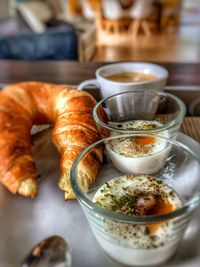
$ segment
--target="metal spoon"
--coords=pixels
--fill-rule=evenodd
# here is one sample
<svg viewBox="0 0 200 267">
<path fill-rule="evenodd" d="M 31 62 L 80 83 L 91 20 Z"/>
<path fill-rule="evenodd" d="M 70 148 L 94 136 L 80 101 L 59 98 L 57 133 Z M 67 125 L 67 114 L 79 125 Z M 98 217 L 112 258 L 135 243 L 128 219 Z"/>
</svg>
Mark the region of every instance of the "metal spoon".
<svg viewBox="0 0 200 267">
<path fill-rule="evenodd" d="M 21 266 L 22 267 L 71 267 L 71 256 L 69 248 L 67 244 L 63 238 L 59 236 L 52 236 L 48 238 L 43 240 L 32 249 L 30 253 L 26 258 Z"/>
</svg>

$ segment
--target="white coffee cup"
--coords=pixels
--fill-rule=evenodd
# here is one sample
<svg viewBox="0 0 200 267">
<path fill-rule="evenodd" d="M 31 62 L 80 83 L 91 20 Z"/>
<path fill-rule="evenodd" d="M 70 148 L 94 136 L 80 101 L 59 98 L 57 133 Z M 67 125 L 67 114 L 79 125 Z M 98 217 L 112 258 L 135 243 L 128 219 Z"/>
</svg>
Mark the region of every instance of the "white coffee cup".
<svg viewBox="0 0 200 267">
<path fill-rule="evenodd" d="M 101 98 L 105 98 L 115 94 L 124 92 L 128 91 L 132 91 L 132 89 L 153 90 L 162 91 L 165 87 L 168 76 L 168 71 L 164 68 L 158 65 L 150 63 L 142 62 L 128 62 L 126 63 L 121 63 L 111 64 L 101 67 L 96 70 L 96 79 L 87 80 L 81 83 L 78 87 L 78 89 L 82 89 L 89 85 L 93 85 L 100 89 Z M 130 72 L 142 72 L 146 74 L 151 74 L 156 77 L 154 80 L 138 82 L 124 82 L 112 81 L 106 78 L 106 76 L 127 71 Z"/>
</svg>

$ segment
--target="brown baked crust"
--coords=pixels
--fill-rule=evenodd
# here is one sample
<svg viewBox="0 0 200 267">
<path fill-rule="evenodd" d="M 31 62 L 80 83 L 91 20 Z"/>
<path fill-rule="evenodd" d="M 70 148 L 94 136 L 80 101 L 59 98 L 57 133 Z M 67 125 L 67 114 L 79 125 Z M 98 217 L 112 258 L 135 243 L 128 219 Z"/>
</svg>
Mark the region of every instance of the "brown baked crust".
<svg viewBox="0 0 200 267">
<path fill-rule="evenodd" d="M 24 196 L 36 197 L 38 191 L 38 187 L 36 177 L 35 163 L 31 154 L 31 137 L 30 132 L 32 125 L 49 124 L 53 124 L 52 135 L 52 140 L 59 151 L 61 156 L 60 166 L 61 172 L 59 183 L 60 188 L 65 191 L 65 199 L 74 199 L 75 197 L 72 190 L 69 177 L 71 166 L 73 162 L 80 152 L 90 144 L 99 140 L 100 136 L 93 118 L 92 113 L 93 109 L 96 104 L 95 100 L 91 95 L 84 91 L 75 90 L 69 87 L 39 82 L 24 82 L 11 85 L 5 88 L 0 94 L 0 181 L 11 192 L 15 194 L 18 193 Z M 102 160 L 102 149 L 100 147 L 91 153 L 83 160 L 84 164 L 81 163 L 81 173 L 84 178 L 82 182 L 86 191 L 88 186 L 94 181 Z"/>
</svg>

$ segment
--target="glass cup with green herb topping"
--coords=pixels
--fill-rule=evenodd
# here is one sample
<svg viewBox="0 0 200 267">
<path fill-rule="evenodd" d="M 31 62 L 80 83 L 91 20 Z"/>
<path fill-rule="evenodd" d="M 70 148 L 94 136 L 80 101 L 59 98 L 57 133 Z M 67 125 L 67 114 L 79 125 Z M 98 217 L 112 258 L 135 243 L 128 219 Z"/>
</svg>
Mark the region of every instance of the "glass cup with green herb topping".
<svg viewBox="0 0 200 267">
<path fill-rule="evenodd" d="M 104 128 L 110 131 L 110 135 L 137 133 L 152 133 L 164 136 L 170 138 L 175 138 L 182 122 L 186 112 L 186 108 L 183 102 L 178 98 L 168 93 L 149 90 L 135 90 L 114 95 L 104 99 L 97 103 L 93 112 L 93 116 L 97 124 L 100 129 Z M 107 116 L 107 122 L 102 120 L 102 106 Z"/>
<path fill-rule="evenodd" d="M 168 138 L 145 134 L 130 134 L 106 138 L 86 148 L 79 156 L 74 163 L 71 170 L 71 183 L 75 194 L 85 214 L 95 236 L 104 251 L 113 259 L 123 264 L 131 266 L 136 266 L 159 265 L 169 259 L 176 251 L 184 235 L 184 233 L 193 212 L 200 203 L 200 160 L 197 155 L 184 145 Z M 145 173 L 137 173 L 137 171 L 123 172 L 114 164 L 111 153 L 107 150 L 112 148 L 112 143 L 119 141 L 124 138 L 133 138 L 144 143 L 144 139 L 150 138 L 154 138 L 156 142 L 162 144 L 162 150 L 165 155 L 165 160 L 160 164 L 160 168 L 155 168 L 151 174 Z M 90 172 L 79 168 L 89 157 L 91 150 L 93 155 L 100 145 L 104 150 L 104 158 L 95 181 L 86 193 L 83 186 L 84 181 Z M 152 165 L 157 165 L 160 158 L 160 151 L 152 151 L 150 156 L 154 156 L 154 161 L 151 161 Z M 147 162 L 147 157 L 141 154 L 140 158 L 137 158 L 139 164 L 145 157 Z M 126 155 L 119 155 L 126 160 Z M 129 158 L 135 158 L 130 153 Z M 149 144 L 143 144 L 145 147 Z"/>
</svg>

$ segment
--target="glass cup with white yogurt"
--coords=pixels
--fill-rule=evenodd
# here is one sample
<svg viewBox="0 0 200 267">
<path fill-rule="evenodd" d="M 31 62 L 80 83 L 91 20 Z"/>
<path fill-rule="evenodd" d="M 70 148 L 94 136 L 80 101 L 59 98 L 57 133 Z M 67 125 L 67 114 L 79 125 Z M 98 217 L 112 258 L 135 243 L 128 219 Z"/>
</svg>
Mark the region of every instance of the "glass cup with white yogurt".
<svg viewBox="0 0 200 267">
<path fill-rule="evenodd" d="M 110 135 L 137 133 L 153 133 L 170 138 L 175 138 L 186 113 L 186 108 L 184 103 L 177 97 L 168 93 L 149 90 L 135 90 L 114 95 L 104 99 L 97 103 L 92 113 L 97 125 L 102 133 L 102 138 L 105 138 L 105 131 L 110 131 Z M 107 121 L 103 120 L 102 111 L 102 107 L 107 117 Z M 101 131 L 103 127 L 104 131 Z"/>
<path fill-rule="evenodd" d="M 200 202 L 200 159 L 197 155 L 184 145 L 168 138 L 155 135 L 131 134 L 127 135 L 113 136 L 104 139 L 86 148 L 79 156 L 74 163 L 71 170 L 71 183 L 74 191 L 85 214 L 93 232 L 102 249 L 113 259 L 123 264 L 131 266 L 151 266 L 159 265 L 168 260 L 176 251 L 182 239 L 184 239 L 184 233 L 187 227 L 192 214 Z M 145 147 L 149 150 L 148 140 L 154 140 L 156 144 L 159 144 L 159 151 L 152 149 L 149 154 L 149 158 L 153 156 L 155 160 L 151 161 L 151 166 L 154 170 L 149 174 L 143 173 L 142 169 L 148 162 L 147 156 L 142 154 L 137 159 L 140 170 L 122 171 L 120 169 L 113 160 L 109 149 L 113 149 L 113 143 L 120 142 L 127 139 Z M 95 153 L 97 147 L 101 146 L 104 150 L 104 158 L 95 181 L 86 193 L 83 184 L 89 171 L 80 168 L 85 160 L 90 156 L 99 157 Z M 119 162 L 123 165 L 130 165 L 126 161 L 126 155 L 120 150 Z M 146 158 L 146 164 L 139 165 L 142 158 Z M 162 164 L 157 161 L 165 154 Z M 134 157 L 130 151 L 129 158 Z M 159 168 L 154 166 L 160 164 Z"/>
</svg>

